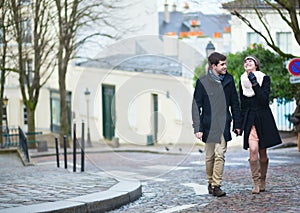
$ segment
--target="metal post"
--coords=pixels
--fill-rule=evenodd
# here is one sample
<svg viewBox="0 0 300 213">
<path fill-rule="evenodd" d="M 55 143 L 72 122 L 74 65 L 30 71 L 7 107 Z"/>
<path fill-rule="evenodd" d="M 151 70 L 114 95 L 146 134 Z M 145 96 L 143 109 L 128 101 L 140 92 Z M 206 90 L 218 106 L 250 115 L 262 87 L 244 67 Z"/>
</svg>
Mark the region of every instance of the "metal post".
<svg viewBox="0 0 300 213">
<path fill-rule="evenodd" d="M 76 172 L 76 124 L 74 124 L 73 133 L 73 172 Z"/>
<path fill-rule="evenodd" d="M 7 110 L 8 102 L 8 98 L 5 96 L 4 100 L 3 98 L 3 103 L 5 107 L 5 112 L 4 110 L 5 114 L 5 118 L 6 132 L 6 136 L 5 134 L 6 138 L 6 145 L 8 146 L 12 145 L 10 143 L 9 131 L 8 122 L 8 115 Z"/>
<path fill-rule="evenodd" d="M 65 169 L 67 169 L 67 143 L 65 134 L 63 138 L 64 146 L 64 161 Z"/>
<path fill-rule="evenodd" d="M 81 146 L 81 172 L 84 172 L 84 164 L 85 152 L 84 154 L 85 150 L 85 146 L 84 133 L 84 122 L 82 122 L 82 131 Z"/>
<path fill-rule="evenodd" d="M 89 100 L 87 100 L 87 144 L 90 145 L 91 144 L 90 133 L 89 117 Z"/>
<path fill-rule="evenodd" d="M 298 132 L 298 150 L 300 153 L 300 132 Z"/>
<path fill-rule="evenodd" d="M 58 140 L 57 136 L 55 139 L 55 141 L 56 153 L 57 167 L 60 167 L 59 156 Z"/>
<path fill-rule="evenodd" d="M 87 105 L 87 146 L 90 147 L 91 147 L 91 142 L 90 133 L 89 116 L 90 118 L 89 111 L 89 97 L 91 93 L 90 92 L 87 87 L 86 90 L 84 94 L 85 94 Z"/>
</svg>

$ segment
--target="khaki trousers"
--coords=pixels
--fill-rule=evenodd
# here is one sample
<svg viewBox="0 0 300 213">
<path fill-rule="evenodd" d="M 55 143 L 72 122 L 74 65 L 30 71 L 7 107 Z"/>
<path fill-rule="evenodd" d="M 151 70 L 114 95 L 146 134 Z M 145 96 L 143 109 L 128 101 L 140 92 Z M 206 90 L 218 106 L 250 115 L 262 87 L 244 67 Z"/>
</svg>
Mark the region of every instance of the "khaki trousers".
<svg viewBox="0 0 300 213">
<path fill-rule="evenodd" d="M 223 173 L 224 169 L 225 159 L 225 154 L 227 150 L 227 143 L 222 134 L 221 139 L 221 143 L 207 143 L 205 144 L 206 162 L 206 172 L 208 180 L 209 181 L 207 182 L 213 186 L 221 186 Z"/>
</svg>

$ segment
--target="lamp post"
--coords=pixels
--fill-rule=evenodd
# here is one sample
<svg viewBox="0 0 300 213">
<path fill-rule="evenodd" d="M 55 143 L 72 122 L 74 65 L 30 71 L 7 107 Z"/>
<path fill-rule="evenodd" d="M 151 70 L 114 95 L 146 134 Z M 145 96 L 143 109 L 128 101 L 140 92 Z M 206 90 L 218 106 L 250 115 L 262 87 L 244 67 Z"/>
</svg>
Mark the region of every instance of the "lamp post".
<svg viewBox="0 0 300 213">
<path fill-rule="evenodd" d="M 210 40 L 206 47 L 206 54 L 208 58 L 209 56 L 209 55 L 215 51 L 215 47 L 211 41 Z"/>
<path fill-rule="evenodd" d="M 90 131 L 89 120 L 89 104 L 90 94 L 91 94 L 89 90 L 88 89 L 87 87 L 86 90 L 84 93 L 84 94 L 86 98 L 87 114 L 87 147 L 91 147 Z"/>
<path fill-rule="evenodd" d="M 5 119 L 6 131 L 6 135 L 5 133 L 6 137 L 6 143 L 10 144 L 8 143 L 10 143 L 9 136 L 8 120 L 7 110 L 8 102 L 9 99 L 8 99 L 6 95 L 4 99 L 3 98 L 3 103 L 5 107 L 4 113 L 5 115 Z"/>
</svg>

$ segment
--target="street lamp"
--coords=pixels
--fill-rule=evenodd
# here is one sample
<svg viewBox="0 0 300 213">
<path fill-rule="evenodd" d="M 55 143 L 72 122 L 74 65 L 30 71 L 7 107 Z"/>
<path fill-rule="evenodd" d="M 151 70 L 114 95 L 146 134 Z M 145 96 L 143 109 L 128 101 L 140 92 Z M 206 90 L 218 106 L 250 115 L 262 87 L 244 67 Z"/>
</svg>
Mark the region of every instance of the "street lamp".
<svg viewBox="0 0 300 213">
<path fill-rule="evenodd" d="M 213 53 L 215 51 L 215 47 L 211 41 L 210 40 L 206 47 L 206 54 L 208 58 L 212 52 Z"/>
<path fill-rule="evenodd" d="M 89 104 L 90 94 L 91 94 L 89 90 L 88 89 L 87 87 L 86 90 L 84 93 L 84 94 L 86 98 L 87 114 L 87 147 L 91 147 L 90 131 L 89 120 Z"/>
<path fill-rule="evenodd" d="M 6 143 L 10 143 L 9 136 L 8 120 L 7 110 L 8 102 L 9 99 L 8 99 L 6 95 L 4 99 L 3 98 L 3 103 L 5 107 L 4 113 L 5 115 L 6 133 Z"/>
</svg>

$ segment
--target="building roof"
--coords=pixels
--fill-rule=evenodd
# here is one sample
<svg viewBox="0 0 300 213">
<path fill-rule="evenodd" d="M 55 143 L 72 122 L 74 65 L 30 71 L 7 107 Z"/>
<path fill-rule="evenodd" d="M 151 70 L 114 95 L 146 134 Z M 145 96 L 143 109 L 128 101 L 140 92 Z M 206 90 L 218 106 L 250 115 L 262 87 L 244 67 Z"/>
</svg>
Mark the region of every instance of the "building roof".
<svg viewBox="0 0 300 213">
<path fill-rule="evenodd" d="M 156 55 L 115 55 L 107 57 L 96 59 L 81 63 L 75 65 L 77 66 L 90 67 L 99 68 L 103 68 L 113 70 L 119 70 L 126 71 L 139 72 L 157 74 L 161 74 L 177 76 L 182 76 L 182 65 L 176 57 L 168 57 Z"/>
<path fill-rule="evenodd" d="M 214 32 L 224 32 L 224 27 L 228 27 L 230 26 L 229 22 L 231 18 L 231 15 L 223 14 L 214 15 L 210 15 L 204 14 L 200 12 L 195 12 L 185 13 L 177 11 L 170 11 L 169 13 L 170 17 L 169 22 L 165 22 L 164 17 L 164 12 L 159 12 L 159 34 L 164 35 L 169 32 L 174 32 L 178 35 L 182 32 L 187 32 L 192 30 L 191 24 L 192 20 L 197 20 L 199 24 L 200 29 L 203 33 L 204 36 L 213 37 Z"/>
<path fill-rule="evenodd" d="M 170 12 L 170 22 L 168 23 L 167 24 L 164 20 L 164 14 L 163 12 L 159 12 L 159 34 L 162 35 L 163 35 L 168 32 L 175 32 L 178 36 L 180 32 L 185 32 L 189 31 L 188 27 L 183 24 L 184 20 L 184 18 L 182 12 Z"/>
</svg>

